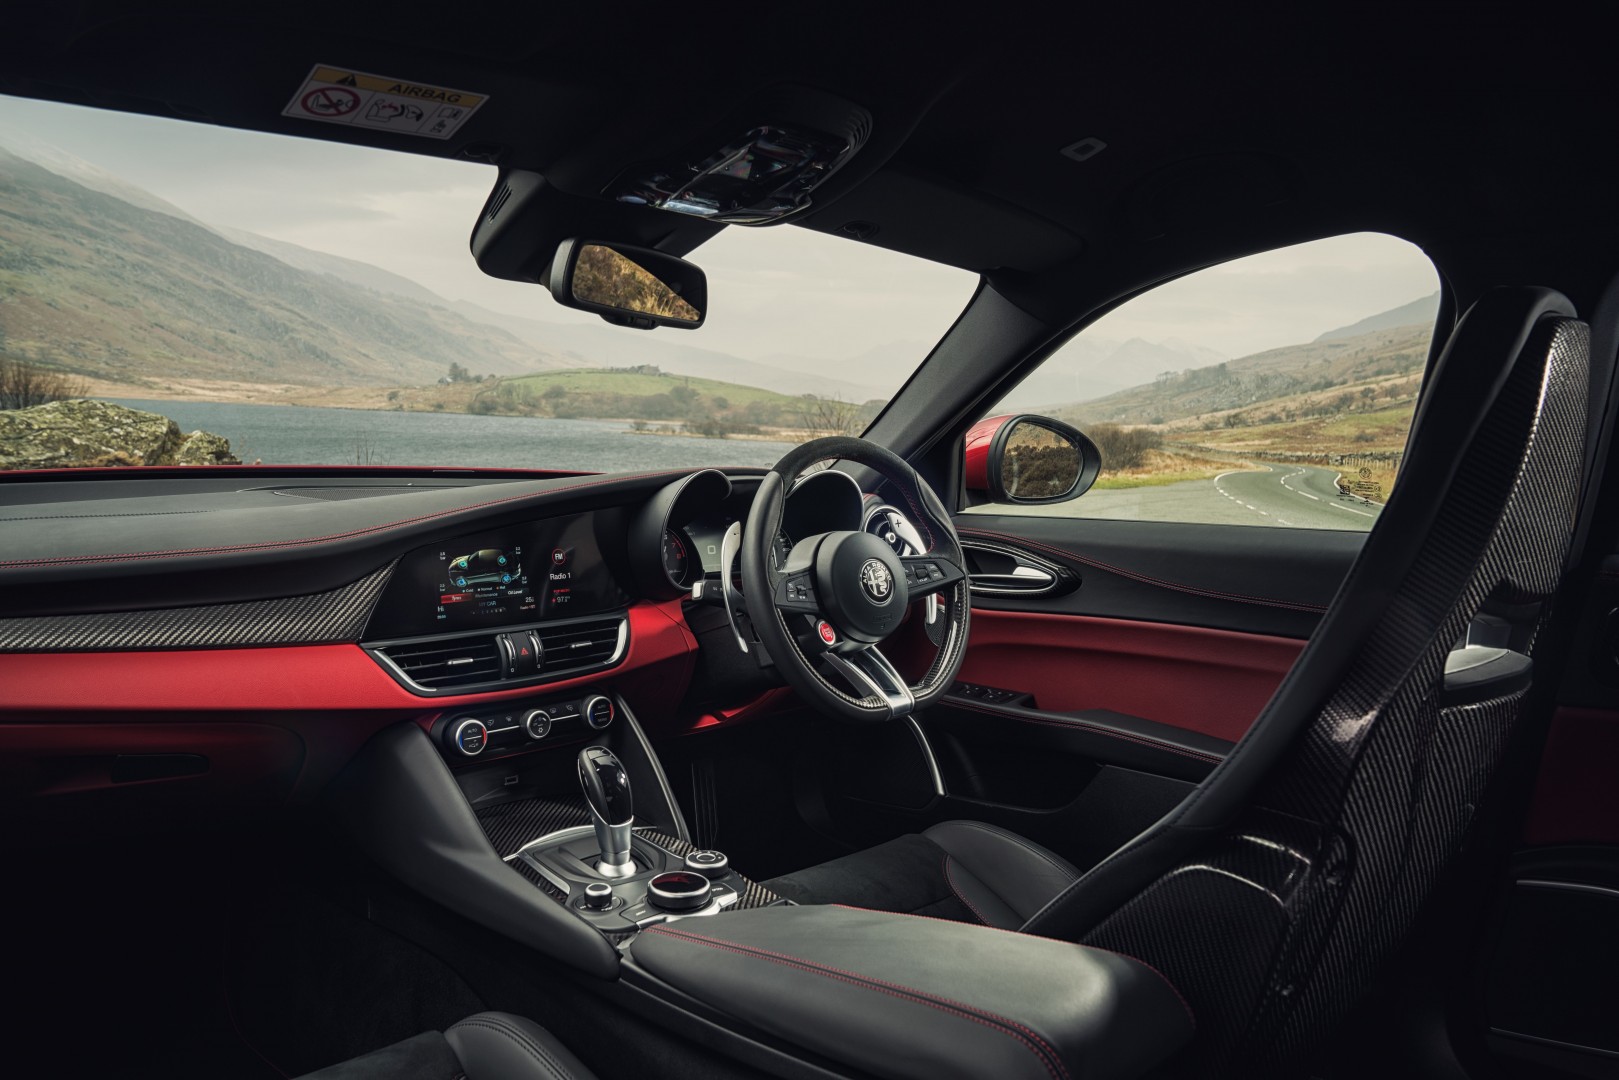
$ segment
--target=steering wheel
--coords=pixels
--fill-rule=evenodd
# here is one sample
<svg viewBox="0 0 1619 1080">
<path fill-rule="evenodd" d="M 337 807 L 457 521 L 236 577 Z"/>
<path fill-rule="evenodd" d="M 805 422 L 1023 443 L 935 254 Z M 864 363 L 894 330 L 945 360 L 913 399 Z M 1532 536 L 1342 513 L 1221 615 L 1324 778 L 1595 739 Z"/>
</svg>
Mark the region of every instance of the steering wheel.
<svg viewBox="0 0 1619 1080">
<path fill-rule="evenodd" d="M 810 441 L 784 455 L 763 479 L 750 509 L 740 553 L 743 599 L 756 633 L 787 682 L 810 702 L 843 719 L 858 722 L 884 721 L 907 715 L 945 693 L 963 664 L 970 610 L 965 559 L 949 516 L 932 490 L 904 460 L 881 446 L 858 438 L 834 437 Z M 903 495 L 927 551 L 902 558 L 878 537 L 863 531 L 831 531 L 797 539 L 783 566 L 775 566 L 772 554 L 791 486 L 812 465 L 832 459 L 851 460 L 874 469 Z M 878 647 L 900 626 L 912 597 L 945 593 L 943 640 L 926 675 L 910 685 Z M 848 680 L 852 694 L 827 679 L 825 668 Z"/>
</svg>

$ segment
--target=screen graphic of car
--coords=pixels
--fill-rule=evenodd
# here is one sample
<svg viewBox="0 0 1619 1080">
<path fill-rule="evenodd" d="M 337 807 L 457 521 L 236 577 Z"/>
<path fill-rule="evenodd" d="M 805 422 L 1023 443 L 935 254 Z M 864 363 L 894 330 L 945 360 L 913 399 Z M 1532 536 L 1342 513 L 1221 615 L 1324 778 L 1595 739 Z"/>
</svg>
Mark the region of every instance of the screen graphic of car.
<svg viewBox="0 0 1619 1080">
<path fill-rule="evenodd" d="M 483 549 L 476 552 L 451 559 L 448 566 L 449 581 L 460 589 L 482 585 L 495 585 L 510 584 L 519 574 L 516 560 L 501 549 Z"/>
</svg>

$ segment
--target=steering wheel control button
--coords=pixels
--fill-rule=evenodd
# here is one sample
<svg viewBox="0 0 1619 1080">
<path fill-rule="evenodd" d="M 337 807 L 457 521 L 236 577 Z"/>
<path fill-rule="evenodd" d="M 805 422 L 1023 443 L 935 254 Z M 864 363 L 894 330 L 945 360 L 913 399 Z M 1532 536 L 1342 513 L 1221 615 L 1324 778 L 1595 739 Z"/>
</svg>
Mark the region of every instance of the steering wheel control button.
<svg viewBox="0 0 1619 1080">
<path fill-rule="evenodd" d="M 550 733 L 553 720 L 549 713 L 541 709 L 536 709 L 528 712 L 524 717 L 523 726 L 530 738 L 537 740 L 543 739 Z"/>
<path fill-rule="evenodd" d="M 615 715 L 614 706 L 608 698 L 602 695 L 593 695 L 585 700 L 581 706 L 581 713 L 589 727 L 595 730 L 603 730 L 610 725 Z"/>
<path fill-rule="evenodd" d="M 594 882 L 586 886 L 581 903 L 586 910 L 595 911 L 606 911 L 614 907 L 615 899 L 611 886 L 603 882 Z"/>
<path fill-rule="evenodd" d="M 482 721 L 473 718 L 469 718 L 458 723 L 453 730 L 453 742 L 456 749 L 465 757 L 475 757 L 482 753 L 488 743 L 488 730 Z"/>
<path fill-rule="evenodd" d="M 815 591 L 810 573 L 801 571 L 793 573 L 784 578 L 777 586 L 777 606 L 783 610 L 796 611 L 812 614 L 817 612 Z"/>
<path fill-rule="evenodd" d="M 827 621 L 823 619 L 817 622 L 816 629 L 817 634 L 822 642 L 829 647 L 837 644 L 838 636 L 835 628 Z"/>
<path fill-rule="evenodd" d="M 712 880 L 729 872 L 729 858 L 722 852 L 710 849 L 700 849 L 688 853 L 684 859 L 685 869 L 705 876 Z"/>
<path fill-rule="evenodd" d="M 661 873 L 651 878 L 648 884 L 648 901 L 658 909 L 673 912 L 684 912 L 697 910 L 706 906 L 711 899 L 712 886 L 708 876 L 688 869 Z"/>
</svg>

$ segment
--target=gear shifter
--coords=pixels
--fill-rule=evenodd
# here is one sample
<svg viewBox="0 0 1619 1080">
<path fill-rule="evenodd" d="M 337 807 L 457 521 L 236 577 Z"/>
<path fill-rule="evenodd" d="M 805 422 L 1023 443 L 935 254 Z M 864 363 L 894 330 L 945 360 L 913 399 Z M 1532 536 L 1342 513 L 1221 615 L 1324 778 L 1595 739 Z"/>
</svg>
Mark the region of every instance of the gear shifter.
<svg viewBox="0 0 1619 1080">
<path fill-rule="evenodd" d="M 585 747 L 578 756 L 578 769 L 601 854 L 596 866 L 598 873 L 607 878 L 627 878 L 639 872 L 631 857 L 631 830 L 633 819 L 632 791 L 627 774 L 616 756 L 604 746 Z"/>
</svg>

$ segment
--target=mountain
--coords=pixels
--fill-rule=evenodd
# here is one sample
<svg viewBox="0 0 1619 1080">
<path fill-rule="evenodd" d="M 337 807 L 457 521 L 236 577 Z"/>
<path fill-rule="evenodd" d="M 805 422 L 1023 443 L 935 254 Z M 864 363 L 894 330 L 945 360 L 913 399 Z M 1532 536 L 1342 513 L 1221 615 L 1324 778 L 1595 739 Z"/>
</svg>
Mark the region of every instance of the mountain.
<svg viewBox="0 0 1619 1080">
<path fill-rule="evenodd" d="M 1315 339 L 1317 343 L 1357 337 L 1373 331 L 1421 324 L 1434 325 L 1439 307 L 1440 293 L 1435 293 L 1396 308 L 1373 315 L 1346 326 L 1325 332 Z"/>
<path fill-rule="evenodd" d="M 721 352 L 681 343 L 680 330 L 647 332 L 629 331 L 603 323 L 556 323 L 497 312 L 468 301 L 454 301 L 450 308 L 470 319 L 498 327 L 560 358 L 559 362 L 582 367 L 626 367 L 653 364 L 664 371 L 699 378 L 767 388 L 790 395 L 812 394 L 857 402 L 888 396 L 881 388 L 819 372 L 813 368 L 861 371 L 857 359 L 836 362 L 813 358 L 790 358 L 795 365 L 749 360 Z M 536 306 L 547 305 L 552 301 L 536 289 Z"/>
<path fill-rule="evenodd" d="M 1214 365 L 1160 375 L 1157 379 L 1104 397 L 1063 407 L 1055 415 L 1080 423 L 1167 424 L 1209 414 L 1243 410 L 1251 412 L 1279 401 L 1290 401 L 1289 408 L 1313 408 L 1351 388 L 1366 392 L 1366 403 L 1383 400 L 1393 393 L 1403 396 L 1419 381 L 1427 360 L 1432 321 L 1375 330 L 1351 336 L 1274 349 Z"/>
<path fill-rule="evenodd" d="M 373 290 L 330 273 L 316 273 L 233 241 L 160 201 L 109 178 L 81 175 L 92 187 L 0 149 L 0 340 L 11 354 L 87 375 L 127 382 L 151 375 L 316 385 L 421 383 L 435 381 L 454 362 L 479 372 L 528 372 L 565 364 L 558 356 L 493 326 L 478 324 L 443 307 Z"/>
<path fill-rule="evenodd" d="M 361 261 L 317 251 L 243 230 L 210 224 L 208 228 L 234 243 L 270 256 L 295 268 L 311 273 L 331 276 L 349 283 L 416 302 L 448 307 L 448 301 L 410 279 Z"/>
<path fill-rule="evenodd" d="M 1103 398 L 1137 385 L 1143 372 L 1155 374 L 1219 362 L 1225 357 L 1213 350 L 1172 339 L 1154 343 L 1138 337 L 1121 342 L 1082 334 L 1067 342 L 1056 355 L 1041 365 L 1002 400 L 1003 411 L 1050 412 L 1060 404 Z"/>
</svg>

